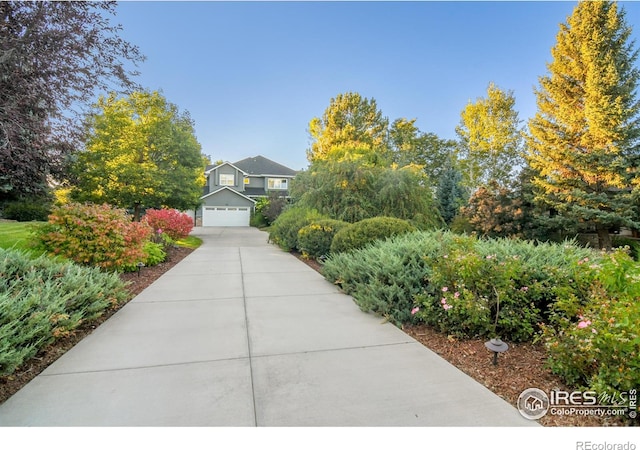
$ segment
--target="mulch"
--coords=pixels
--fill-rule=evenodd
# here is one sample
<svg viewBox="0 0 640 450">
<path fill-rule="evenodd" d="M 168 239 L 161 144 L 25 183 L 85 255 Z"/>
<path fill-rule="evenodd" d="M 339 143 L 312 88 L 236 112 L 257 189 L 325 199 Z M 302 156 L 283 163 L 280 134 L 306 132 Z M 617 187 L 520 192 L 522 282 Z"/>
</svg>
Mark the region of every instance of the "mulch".
<svg viewBox="0 0 640 450">
<path fill-rule="evenodd" d="M 403 331 L 511 404 L 515 407 L 520 393 L 528 388 L 535 387 L 547 392 L 557 389 L 572 391 L 563 382 L 546 367 L 547 354 L 542 344 L 509 344 L 509 350 L 499 355 L 498 364 L 493 366 L 493 353 L 487 350 L 482 339 L 462 340 L 438 332 L 424 325 L 402 327 Z M 116 312 L 124 305 L 120 305 L 117 309 L 110 310 L 97 320 L 85 324 L 70 337 L 55 342 L 26 363 L 12 375 L 0 377 L 0 405 L 7 399 Z M 172 247 L 165 262 L 153 267 L 143 268 L 140 273 L 131 273 L 121 274 L 122 279 L 127 282 L 131 299 L 194 250 L 181 247 Z M 624 426 L 629 424 L 625 419 L 606 417 L 585 417 L 573 415 L 561 416 L 548 414 L 537 421 L 542 425 L 566 427 L 611 426 Z M 321 272 L 322 265 L 316 261 L 303 258 L 298 254 L 292 254 L 315 270 Z"/>
</svg>

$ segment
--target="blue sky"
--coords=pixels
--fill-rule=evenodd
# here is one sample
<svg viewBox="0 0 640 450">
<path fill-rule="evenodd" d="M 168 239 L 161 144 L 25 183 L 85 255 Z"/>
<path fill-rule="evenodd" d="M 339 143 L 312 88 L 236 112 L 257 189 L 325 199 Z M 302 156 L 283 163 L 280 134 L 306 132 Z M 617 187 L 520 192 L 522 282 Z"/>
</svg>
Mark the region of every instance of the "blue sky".
<svg viewBox="0 0 640 450">
<path fill-rule="evenodd" d="M 513 90 L 520 119 L 525 123 L 536 111 L 534 92 L 539 76 L 544 75 L 560 24 L 570 15 L 577 2 L 183 2 L 119 2 L 114 20 L 124 26 L 122 37 L 139 47 L 148 60 L 141 64 L 138 82 L 147 89 L 162 91 L 167 100 L 190 112 L 204 153 L 215 159 L 234 161 L 260 154 L 297 170 L 307 167 L 306 150 L 310 144 L 307 130 L 310 119 L 321 116 L 333 96 L 350 91 L 375 99 L 380 110 L 391 121 L 399 117 L 415 118 L 421 131 L 432 132 L 443 138 L 453 138 L 464 105 L 486 95 L 487 86 L 492 81 L 504 90 Z M 622 2 L 627 14 L 627 23 L 635 28 L 633 38 L 640 42 L 640 3 Z"/>
</svg>

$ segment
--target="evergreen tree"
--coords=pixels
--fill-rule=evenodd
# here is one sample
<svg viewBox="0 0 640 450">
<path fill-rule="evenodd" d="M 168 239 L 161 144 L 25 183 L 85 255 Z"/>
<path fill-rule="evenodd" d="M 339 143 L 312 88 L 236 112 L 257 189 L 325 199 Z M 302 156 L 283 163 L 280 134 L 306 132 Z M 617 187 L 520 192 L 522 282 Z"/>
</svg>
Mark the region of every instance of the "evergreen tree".
<svg viewBox="0 0 640 450">
<path fill-rule="evenodd" d="M 460 171 L 449 162 L 446 166 L 439 178 L 436 190 L 436 197 L 438 206 L 443 219 L 448 226 L 458 214 L 461 208 L 466 202 L 469 196 L 467 189 L 462 185 L 462 175 Z"/>
<path fill-rule="evenodd" d="M 631 29 L 626 23 L 624 11 L 613 1 L 581 1 L 566 22 L 561 24 L 556 43 L 552 50 L 553 61 L 548 64 L 549 74 L 540 78 L 540 87 L 536 90 L 538 113 L 529 121 L 528 154 L 529 163 L 538 173 L 533 182 L 540 191 L 539 199 L 564 216 L 577 222 L 590 225 L 597 230 L 600 248 L 611 248 L 609 228 L 616 226 L 638 226 L 638 195 L 640 147 L 640 104 L 635 97 L 640 72 L 635 65 L 637 54 L 630 39 Z"/>
</svg>

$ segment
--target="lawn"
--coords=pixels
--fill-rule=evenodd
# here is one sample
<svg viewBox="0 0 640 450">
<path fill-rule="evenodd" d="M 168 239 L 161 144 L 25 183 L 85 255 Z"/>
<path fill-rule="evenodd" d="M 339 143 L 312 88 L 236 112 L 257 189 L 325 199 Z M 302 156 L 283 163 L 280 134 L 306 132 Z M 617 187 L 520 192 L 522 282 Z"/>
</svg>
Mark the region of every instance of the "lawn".
<svg viewBox="0 0 640 450">
<path fill-rule="evenodd" d="M 34 225 L 42 222 L 22 222 L 0 221 L 0 248 L 8 249 L 13 248 L 26 250 L 30 250 L 31 230 Z"/>
</svg>

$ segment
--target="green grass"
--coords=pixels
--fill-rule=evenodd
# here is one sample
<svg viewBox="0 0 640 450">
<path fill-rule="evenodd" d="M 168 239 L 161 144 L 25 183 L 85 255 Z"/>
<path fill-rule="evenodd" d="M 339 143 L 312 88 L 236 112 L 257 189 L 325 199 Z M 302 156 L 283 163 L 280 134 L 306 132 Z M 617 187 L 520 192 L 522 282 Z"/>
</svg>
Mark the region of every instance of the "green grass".
<svg viewBox="0 0 640 450">
<path fill-rule="evenodd" d="M 8 249 L 12 248 L 24 250 L 28 251 L 31 250 L 30 243 L 32 238 L 32 234 L 31 230 L 34 224 L 38 224 L 43 222 L 0 222 L 0 248 Z"/>
<path fill-rule="evenodd" d="M 187 236 L 186 238 L 178 240 L 175 244 L 182 247 L 190 248 L 194 249 L 199 247 L 202 243 L 202 239 L 192 236 Z"/>
</svg>

